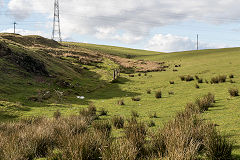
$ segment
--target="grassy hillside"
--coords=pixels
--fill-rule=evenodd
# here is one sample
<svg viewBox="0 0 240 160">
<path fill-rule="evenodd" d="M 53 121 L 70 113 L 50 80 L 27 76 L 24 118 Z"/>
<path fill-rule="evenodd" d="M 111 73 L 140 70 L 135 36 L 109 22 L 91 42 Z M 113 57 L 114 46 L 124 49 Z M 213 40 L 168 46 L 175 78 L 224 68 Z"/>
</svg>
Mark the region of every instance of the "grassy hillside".
<svg viewBox="0 0 240 160">
<path fill-rule="evenodd" d="M 133 109 L 138 111 L 143 119 L 147 121 L 150 120 L 148 114 L 156 111 L 160 117 L 154 121 L 161 126 L 175 115 L 176 112 L 182 110 L 187 103 L 193 101 L 198 97 L 209 92 L 211 92 L 215 94 L 217 101 L 216 105 L 203 115 L 205 118 L 212 121 L 218 125 L 218 129 L 231 137 L 231 138 L 236 144 L 234 153 L 240 154 L 239 143 L 240 145 L 240 125 L 238 122 L 240 113 L 239 106 L 240 101 L 239 97 L 231 97 L 228 92 L 228 88 L 236 88 L 240 89 L 240 75 L 239 71 L 240 63 L 240 48 L 213 49 L 209 50 L 192 51 L 171 53 L 165 53 L 147 52 L 135 50 L 130 50 L 106 46 L 86 45 L 89 49 L 93 48 L 94 51 L 97 47 L 102 52 L 114 53 L 116 49 L 121 51 L 117 53 L 124 55 L 133 53 L 132 58 L 157 61 L 163 61 L 168 63 L 171 67 L 165 72 L 161 72 L 149 73 L 148 76 L 136 76 L 132 78 L 127 78 L 130 80 L 124 84 L 120 84 L 120 88 L 127 91 L 134 92 L 143 99 L 139 102 L 133 102 L 130 97 L 128 98 L 129 95 L 125 95 L 124 99 L 126 103 L 126 107 L 117 106 L 115 103 L 118 98 L 101 101 L 95 99 L 96 106 L 103 106 L 109 109 L 111 113 L 127 115 Z M 196 80 L 191 82 L 182 82 L 178 76 L 187 75 L 197 76 L 203 79 L 204 83 L 199 84 L 200 88 L 198 89 L 195 88 Z M 234 74 L 233 82 L 228 78 L 226 83 L 214 84 L 210 84 L 211 77 L 222 75 L 230 76 L 229 75 Z M 163 98 L 159 100 L 154 98 L 154 93 L 158 90 L 162 90 L 163 94 Z M 96 93 L 100 96 L 109 95 L 115 91 L 106 91 L 104 90 Z M 147 94 L 146 90 L 151 89 L 153 94 Z M 175 94 L 171 96 L 167 93 L 172 90 Z M 168 81 L 174 81 L 175 85 L 170 85 Z M 181 67 L 175 67 L 175 65 L 179 65 L 180 63 Z M 79 46 L 83 46 L 87 44 L 79 44 Z M 209 82 L 208 84 L 204 81 L 206 80 Z"/>
<path fill-rule="evenodd" d="M 177 112 L 183 110 L 187 103 L 195 101 L 195 99 L 210 92 L 214 94 L 216 98 L 216 102 L 213 108 L 203 114 L 204 118 L 212 121 L 217 125 L 217 129 L 228 135 L 235 142 L 234 155 L 240 155 L 240 128 L 239 119 L 240 111 L 239 107 L 240 101 L 240 97 L 231 97 L 228 92 L 228 88 L 236 88 L 240 89 L 240 48 L 236 48 L 209 50 L 181 52 L 175 53 L 162 53 L 116 47 L 77 43 L 69 43 L 45 45 L 50 43 L 38 41 L 28 46 L 18 39 L 16 40 L 17 35 L 11 35 L 12 40 L 4 35 L 0 35 L 0 43 L 11 49 L 14 53 L 20 55 L 25 54 L 39 60 L 45 64 L 46 70 L 49 75 L 42 75 L 37 72 L 30 72 L 23 66 L 14 63 L 0 53 L 0 73 L 1 71 L 0 84 L 1 112 L 4 116 L 3 120 L 16 119 L 27 116 L 45 115 L 50 116 L 58 109 L 64 115 L 77 114 L 81 108 L 86 107 L 89 102 L 93 102 L 99 111 L 103 107 L 110 113 L 103 118 L 108 119 L 115 115 L 122 115 L 126 117 L 130 116 L 132 110 L 137 111 L 141 120 L 148 123 L 151 119 L 156 123 L 156 127 L 150 128 L 153 130 L 164 125 L 165 123 L 173 118 Z M 142 59 L 151 61 L 164 62 L 168 67 L 165 72 L 132 73 L 133 77 L 128 74 L 122 73 L 118 83 L 110 83 L 112 79 L 112 70 L 119 67 L 119 64 L 111 58 L 104 56 L 109 54 L 122 57 L 129 58 L 135 62 Z M 211 78 L 220 75 L 227 75 L 226 83 L 210 84 Z M 183 81 L 178 77 L 184 75 L 190 75 L 196 80 L 188 82 Z M 6 110 L 10 104 L 21 107 L 16 111 L 13 109 Z M 162 91 L 162 98 L 156 100 L 155 93 L 160 90 Z M 114 134 L 118 136 L 122 135 L 122 130 L 113 130 Z M 118 100 L 123 100 L 126 105 L 117 105 Z M 198 83 L 195 76 L 203 79 L 203 83 Z M 157 113 L 158 118 L 152 118 L 148 115 Z M 141 101 L 133 101 L 131 97 L 139 97 Z M 83 57 L 89 57 L 82 60 L 88 62 L 79 61 L 79 55 Z M 78 99 L 77 96 L 85 96 L 84 100 Z M 235 77 L 231 79 L 228 77 L 231 73 Z M 151 94 L 147 94 L 147 90 L 151 90 Z M 169 81 L 174 81 L 174 84 L 170 84 Z M 194 87 L 198 84 L 199 88 Z M 170 91 L 175 94 L 169 94 Z"/>
</svg>

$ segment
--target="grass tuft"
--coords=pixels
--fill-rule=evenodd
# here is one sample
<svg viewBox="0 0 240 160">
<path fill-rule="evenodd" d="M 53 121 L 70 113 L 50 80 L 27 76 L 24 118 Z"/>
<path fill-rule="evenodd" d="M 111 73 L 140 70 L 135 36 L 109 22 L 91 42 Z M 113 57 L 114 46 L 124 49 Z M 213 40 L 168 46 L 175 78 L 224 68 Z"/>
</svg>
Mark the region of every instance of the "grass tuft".
<svg viewBox="0 0 240 160">
<path fill-rule="evenodd" d="M 237 88 L 230 88 L 228 91 L 230 95 L 230 96 L 234 97 L 239 96 L 239 92 Z"/>
<path fill-rule="evenodd" d="M 157 99 L 162 98 L 162 92 L 160 90 L 156 92 L 155 95 L 155 96 Z"/>
</svg>

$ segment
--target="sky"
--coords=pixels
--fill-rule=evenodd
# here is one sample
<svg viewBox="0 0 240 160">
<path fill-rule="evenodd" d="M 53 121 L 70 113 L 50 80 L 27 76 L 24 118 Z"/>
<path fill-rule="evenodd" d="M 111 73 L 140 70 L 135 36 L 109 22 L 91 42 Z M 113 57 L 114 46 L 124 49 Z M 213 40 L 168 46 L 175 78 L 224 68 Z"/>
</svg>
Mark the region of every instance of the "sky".
<svg viewBox="0 0 240 160">
<path fill-rule="evenodd" d="M 117 46 L 132 48 L 149 50 L 161 52 L 171 52 L 191 50 L 195 50 L 197 46 L 196 39 L 198 33 L 199 37 L 199 49 L 207 49 L 233 47 L 238 47 L 240 42 L 240 12 L 239 8 L 240 4 L 240 0 L 146 0 L 59 0 L 60 8 L 60 22 L 63 41 L 70 41 Z M 16 28 L 16 33 L 24 35 L 40 35 L 47 38 L 51 38 L 53 22 L 53 18 L 54 0 L 0 0 L 0 32 L 5 32 L 12 33 L 14 20 L 17 23 Z"/>
</svg>

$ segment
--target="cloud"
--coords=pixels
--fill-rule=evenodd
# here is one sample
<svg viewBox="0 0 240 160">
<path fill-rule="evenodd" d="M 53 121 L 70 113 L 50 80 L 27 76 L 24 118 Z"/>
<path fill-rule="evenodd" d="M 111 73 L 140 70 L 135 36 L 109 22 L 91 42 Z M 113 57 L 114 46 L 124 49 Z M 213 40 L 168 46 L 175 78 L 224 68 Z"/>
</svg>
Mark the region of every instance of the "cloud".
<svg viewBox="0 0 240 160">
<path fill-rule="evenodd" d="M 60 2 L 61 24 L 63 33 L 68 37 L 78 34 L 84 34 L 93 35 L 100 39 L 106 39 L 129 43 L 135 43 L 142 39 L 146 38 L 151 30 L 157 27 L 163 26 L 189 20 L 202 21 L 216 24 L 232 22 L 236 19 L 238 19 L 240 15 L 239 9 L 240 1 L 232 0 L 203 0 L 199 1 L 193 0 L 168 0 L 163 1 L 157 0 L 152 0 L 148 1 L 144 0 L 124 0 L 126 1 L 118 0 L 61 0 Z M 23 19 L 34 13 L 43 13 L 51 20 L 53 13 L 53 0 L 10 0 L 8 7 L 11 12 L 15 14 L 15 18 Z"/>
<path fill-rule="evenodd" d="M 170 52 L 183 51 L 192 50 L 196 50 L 196 41 L 193 40 L 188 37 L 184 37 L 172 35 L 170 34 L 164 35 L 160 34 L 156 34 L 149 40 L 147 45 L 146 48 L 148 50 L 163 52 Z M 223 48 L 228 46 L 203 42 L 202 42 L 200 43 L 199 44 L 199 49 L 206 49 L 219 48 Z"/>
<path fill-rule="evenodd" d="M 127 44 L 132 44 L 137 42 L 143 39 L 143 37 L 142 36 L 138 36 L 131 33 L 117 33 L 117 30 L 115 28 L 111 27 L 98 27 L 95 35 L 98 39 L 100 39 L 114 40 Z"/>
<path fill-rule="evenodd" d="M 4 0 L 0 0 L 0 8 L 1 6 L 0 10 L 1 12 L 1 10 L 4 6 Z"/>
<path fill-rule="evenodd" d="M 25 35 L 39 35 L 44 37 L 49 38 L 47 34 L 41 31 L 36 31 L 21 29 L 16 29 L 16 33 L 18 34 Z M 0 31 L 0 33 L 13 33 L 13 29 L 11 28 L 8 29 Z"/>
</svg>

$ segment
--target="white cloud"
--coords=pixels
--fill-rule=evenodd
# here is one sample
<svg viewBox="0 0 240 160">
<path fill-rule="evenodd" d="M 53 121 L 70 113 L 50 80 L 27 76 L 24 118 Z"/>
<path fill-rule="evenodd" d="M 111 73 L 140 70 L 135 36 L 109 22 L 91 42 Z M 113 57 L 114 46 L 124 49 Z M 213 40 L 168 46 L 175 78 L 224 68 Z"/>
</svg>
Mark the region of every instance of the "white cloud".
<svg viewBox="0 0 240 160">
<path fill-rule="evenodd" d="M 127 44 L 131 44 L 141 40 L 144 38 L 142 36 L 138 36 L 131 33 L 117 33 L 117 30 L 115 28 L 111 27 L 107 27 L 103 28 L 104 27 L 98 27 L 95 36 L 99 39 L 116 40 L 123 43 Z"/>
<path fill-rule="evenodd" d="M 163 52 L 173 52 L 180 51 L 195 50 L 196 48 L 196 41 L 193 40 L 188 37 L 184 37 L 172 35 L 170 34 L 164 35 L 160 34 L 156 34 L 150 39 L 146 47 L 147 50 L 149 50 Z M 203 49 L 218 48 L 223 48 L 227 46 L 217 44 L 213 44 L 202 42 L 200 43 L 199 44 L 199 49 Z"/>
<path fill-rule="evenodd" d="M 34 31 L 22 29 L 16 29 L 16 33 L 18 34 L 25 35 L 38 35 L 48 38 L 50 37 L 45 33 L 41 31 Z M 0 33 L 13 33 L 13 29 L 11 28 L 8 29 L 0 31 Z"/>
<path fill-rule="evenodd" d="M 239 7 L 240 1 L 236 0 L 202 0 L 198 1 L 194 0 L 148 0 L 150 1 L 142 0 L 67 0 L 60 0 L 61 16 L 61 22 L 62 30 L 66 37 L 68 37 L 74 34 L 83 34 L 94 35 L 100 39 L 106 39 L 119 41 L 129 43 L 135 43 L 142 39 L 147 37 L 149 32 L 154 28 L 182 21 L 189 20 L 203 21 L 216 24 L 229 22 L 240 17 Z M 25 18 L 35 12 L 46 13 L 48 18 L 51 18 L 53 13 L 53 0 L 10 0 L 8 7 L 10 11 L 16 14 L 15 18 Z"/>
</svg>

